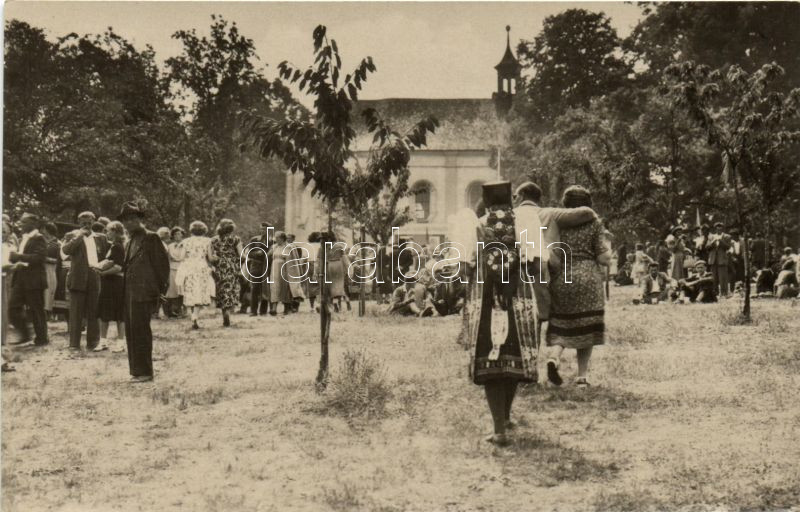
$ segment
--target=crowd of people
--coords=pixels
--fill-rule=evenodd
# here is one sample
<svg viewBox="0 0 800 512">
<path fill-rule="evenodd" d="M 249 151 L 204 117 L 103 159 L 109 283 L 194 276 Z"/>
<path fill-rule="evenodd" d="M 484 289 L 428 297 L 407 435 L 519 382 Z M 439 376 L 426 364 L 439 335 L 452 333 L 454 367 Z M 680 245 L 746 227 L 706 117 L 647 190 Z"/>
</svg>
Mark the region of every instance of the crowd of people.
<svg viewBox="0 0 800 512">
<path fill-rule="evenodd" d="M 484 386 L 495 429 L 489 442 L 507 444 L 506 431 L 514 426 L 510 414 L 518 382 L 537 380 L 536 369 L 540 343 L 546 343 L 547 380 L 557 386 L 564 384 L 558 368 L 565 348 L 577 351 L 576 387 L 586 388 L 593 346 L 604 344 L 605 287 L 609 273 L 620 286 L 641 286 L 641 303 L 678 302 L 711 302 L 735 292 L 745 273 L 739 234 L 725 232 L 723 223 L 697 228 L 697 237 L 689 238 L 683 225 L 672 228 L 665 239 L 654 244 L 637 244 L 630 254 L 623 243 L 612 252 L 612 237 L 592 208 L 590 191 L 574 185 L 565 191 L 560 208 L 540 207 L 542 191 L 535 183 L 523 182 L 512 195 L 509 181 L 484 185 L 482 201 L 470 212 L 472 239 L 462 245 L 476 249 L 457 256 L 401 239 L 393 245 L 368 244 L 374 257 L 359 268 L 350 264 L 353 253 L 330 232 L 314 232 L 304 243 L 264 222 L 259 233 L 243 243 L 232 220 L 221 219 L 212 234 L 203 222 L 151 231 L 145 227 L 145 213 L 135 203 L 126 203 L 115 221 L 87 211 L 77 215 L 77 227 L 59 236 L 59 226 L 26 212 L 14 223 L 3 215 L 3 308 L 15 331 L 10 345 L 48 346 L 47 322 L 61 315 L 67 320 L 69 350 L 81 351 L 84 334 L 86 351 L 127 351 L 132 383 L 153 381 L 151 319 L 188 317 L 190 329 L 200 329 L 200 310 L 213 305 L 221 311 L 222 327 L 230 327 L 232 313 L 275 316 L 296 314 L 303 306 L 318 312 L 323 281 L 333 311 L 351 310 L 350 295 L 357 290 L 373 297 L 386 314 L 406 316 L 463 315 L 462 339 L 470 354 L 470 375 L 474 383 Z M 797 295 L 798 256 L 787 247 L 777 262 L 766 261 L 763 239 L 752 241 L 753 266 L 758 270 L 757 291 L 783 297 Z M 526 233 L 542 233 L 543 248 L 528 252 Z M 3 321 L 3 343 L 7 344 L 7 324 Z M 419 250 L 402 250 L 410 242 Z M 369 277 L 362 283 L 354 273 Z M 108 335 L 114 323 L 115 339 Z"/>
<path fill-rule="evenodd" d="M 735 229 L 726 232 L 723 222 L 716 222 L 712 227 L 707 224 L 701 224 L 694 229 L 694 237 L 685 226 L 674 226 L 665 238 L 654 243 L 636 243 L 632 251 L 623 243 L 618 245 L 611 269 L 614 281 L 620 286 L 640 286 L 642 295 L 634 302 L 645 304 L 670 303 L 716 302 L 719 298 L 744 293 L 745 261 L 739 232 Z M 795 298 L 800 292 L 800 257 L 789 247 L 784 248 L 779 258 L 770 258 L 771 248 L 763 238 L 757 237 L 749 240 L 749 247 L 751 276 L 755 278 L 754 293 L 760 297 Z"/>
</svg>

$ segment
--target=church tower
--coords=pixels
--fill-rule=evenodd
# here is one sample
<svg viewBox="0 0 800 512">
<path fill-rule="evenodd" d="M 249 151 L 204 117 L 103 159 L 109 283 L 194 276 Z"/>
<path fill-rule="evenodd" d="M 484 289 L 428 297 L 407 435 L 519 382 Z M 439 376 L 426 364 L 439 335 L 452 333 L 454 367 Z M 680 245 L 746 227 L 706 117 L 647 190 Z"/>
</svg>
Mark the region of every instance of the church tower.
<svg viewBox="0 0 800 512">
<path fill-rule="evenodd" d="M 493 94 L 493 98 L 497 111 L 500 116 L 505 116 L 511 108 L 513 95 L 516 93 L 518 81 L 520 77 L 521 66 L 510 48 L 510 26 L 506 26 L 507 36 L 507 46 L 504 54 L 501 60 L 495 67 L 497 71 L 497 92 Z"/>
</svg>

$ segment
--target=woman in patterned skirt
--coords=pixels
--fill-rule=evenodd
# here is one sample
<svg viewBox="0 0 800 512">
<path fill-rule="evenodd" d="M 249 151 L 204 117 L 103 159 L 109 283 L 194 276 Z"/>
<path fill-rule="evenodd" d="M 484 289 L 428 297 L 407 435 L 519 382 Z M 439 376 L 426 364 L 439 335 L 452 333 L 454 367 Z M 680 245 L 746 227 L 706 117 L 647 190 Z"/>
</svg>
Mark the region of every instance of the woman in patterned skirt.
<svg viewBox="0 0 800 512">
<path fill-rule="evenodd" d="M 212 239 L 211 244 L 216 260 L 214 264 L 214 274 L 216 285 L 216 306 L 222 310 L 224 328 L 230 326 L 230 314 L 239 304 L 241 285 L 239 281 L 240 269 L 240 256 L 242 252 L 242 245 L 239 237 L 234 234 L 236 227 L 235 223 L 229 219 L 222 219 L 219 223 L 217 229 L 217 235 Z"/>
<path fill-rule="evenodd" d="M 211 239 L 206 236 L 208 231 L 207 225 L 200 221 L 193 221 L 189 229 L 190 236 L 182 241 L 183 251 L 183 259 L 180 264 L 175 279 L 179 292 L 183 297 L 183 305 L 191 309 L 192 329 L 199 329 L 198 319 L 200 309 L 204 306 L 208 306 L 215 295 L 215 284 L 212 274 L 211 264 L 215 258 L 211 245 Z"/>
<path fill-rule="evenodd" d="M 562 244 L 566 244 L 571 252 L 571 276 L 553 275 L 550 285 L 552 300 L 548 345 L 557 347 L 548 362 L 548 374 L 557 374 L 559 358 L 565 348 L 577 349 L 578 373 L 576 385 L 582 388 L 588 387 L 587 374 L 593 346 L 604 344 L 604 273 L 601 267 L 610 264 L 611 251 L 604 234 L 605 230 L 600 220 L 596 220 L 576 227 L 561 229 L 560 234 Z M 590 192 L 581 186 L 571 186 L 565 192 L 562 200 L 564 207 L 573 208 L 592 205 Z M 555 380 L 560 381 L 560 376 Z"/>
</svg>

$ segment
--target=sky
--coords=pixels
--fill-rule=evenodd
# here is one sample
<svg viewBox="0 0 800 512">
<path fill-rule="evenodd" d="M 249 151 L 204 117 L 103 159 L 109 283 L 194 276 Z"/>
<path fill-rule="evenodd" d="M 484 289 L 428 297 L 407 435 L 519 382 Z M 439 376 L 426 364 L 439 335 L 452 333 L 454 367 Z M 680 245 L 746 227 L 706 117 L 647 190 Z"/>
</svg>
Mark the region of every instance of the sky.
<svg viewBox="0 0 800 512">
<path fill-rule="evenodd" d="M 42 29 L 52 38 L 75 32 L 79 34 L 100 33 L 110 27 L 137 46 L 152 45 L 160 62 L 181 52 L 181 44 L 170 37 L 176 30 L 196 28 L 200 35 L 208 34 L 212 14 L 220 14 L 238 25 L 241 33 L 253 40 L 266 76 L 277 77 L 277 65 L 285 59 L 303 69 L 312 63 L 312 30 L 319 24 L 327 25 L 328 35 L 337 41 L 345 72 L 354 68 L 362 57 L 372 56 L 378 71 L 368 79 L 360 98 L 369 99 L 406 97 L 421 98 L 489 98 L 496 87 L 495 66 L 502 57 L 506 43 L 506 25 L 510 25 L 512 49 L 520 39 L 532 40 L 541 29 L 544 18 L 572 7 L 606 12 L 620 36 L 628 35 L 640 17 L 640 11 L 635 5 L 613 2 L 574 3 L 570 2 L 447 2 L 437 3 L 405 2 L 139 2 L 15 1 L 11 0 L 4 5 L 4 18 L 22 20 Z M 300 101 L 308 105 L 308 98 L 299 97 Z"/>
</svg>

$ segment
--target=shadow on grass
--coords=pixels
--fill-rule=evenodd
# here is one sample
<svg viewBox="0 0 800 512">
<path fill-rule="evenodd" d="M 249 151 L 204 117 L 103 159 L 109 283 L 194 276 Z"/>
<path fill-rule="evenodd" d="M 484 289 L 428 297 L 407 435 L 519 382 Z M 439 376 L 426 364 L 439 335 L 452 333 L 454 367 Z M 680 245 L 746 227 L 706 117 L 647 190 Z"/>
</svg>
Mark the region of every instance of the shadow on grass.
<svg viewBox="0 0 800 512">
<path fill-rule="evenodd" d="M 617 461 L 599 461 L 588 458 L 581 451 L 564 445 L 547 438 L 527 433 L 515 435 L 514 442 L 505 450 L 509 457 L 506 466 L 514 467 L 518 466 L 536 479 L 538 485 L 549 487 L 557 486 L 564 482 L 583 481 L 600 481 L 615 477 L 620 472 L 620 467 Z M 531 467 L 537 468 L 534 472 L 530 471 Z"/>
<path fill-rule="evenodd" d="M 530 385 L 520 388 L 520 397 L 525 397 L 526 401 L 537 411 L 542 410 L 551 411 L 555 409 L 568 410 L 589 407 L 606 411 L 625 411 L 632 412 L 659 409 L 669 406 L 667 401 L 661 399 L 644 397 L 631 392 L 604 387 L 596 386 L 586 389 L 581 389 L 573 386 L 553 387 Z"/>
</svg>

